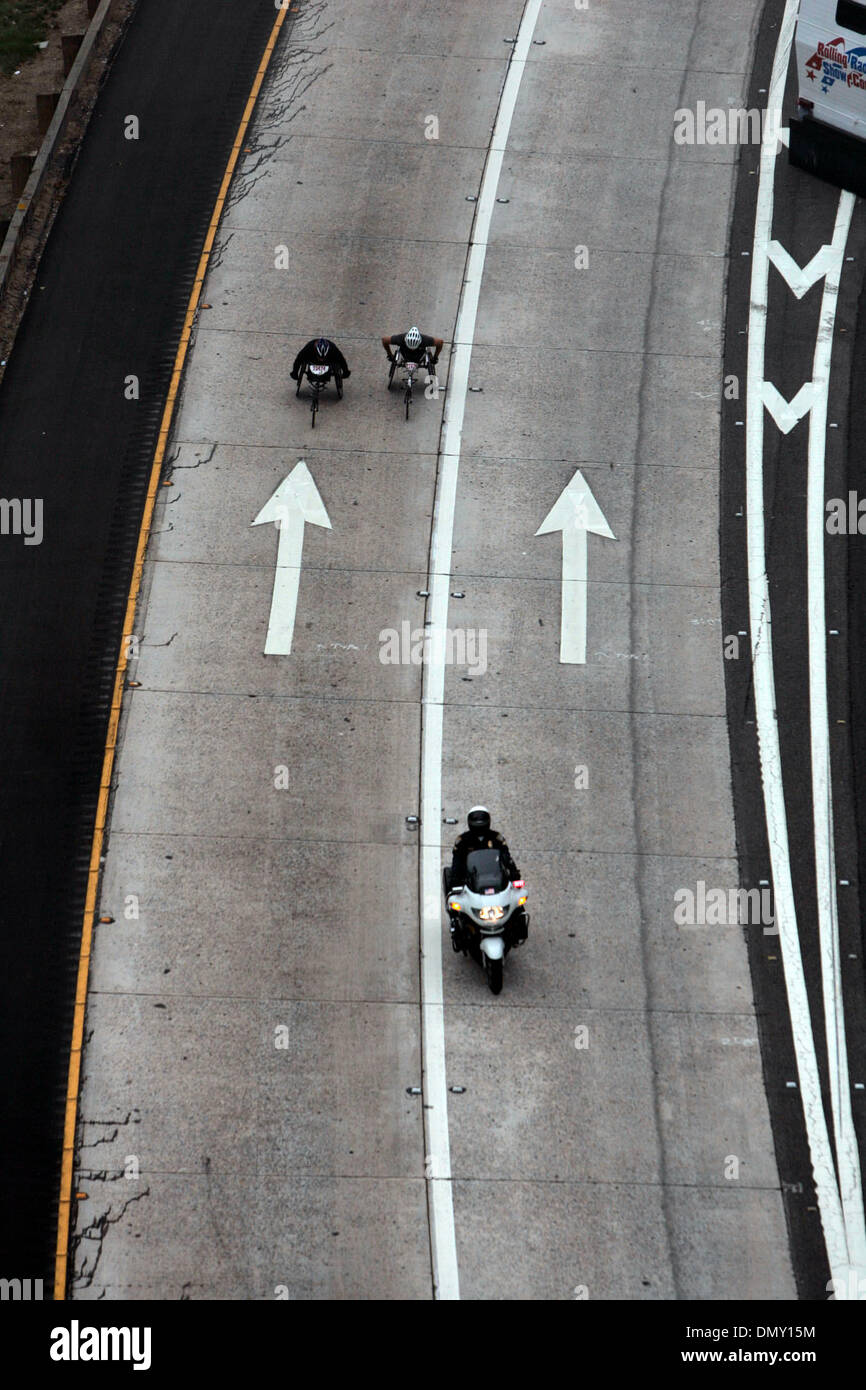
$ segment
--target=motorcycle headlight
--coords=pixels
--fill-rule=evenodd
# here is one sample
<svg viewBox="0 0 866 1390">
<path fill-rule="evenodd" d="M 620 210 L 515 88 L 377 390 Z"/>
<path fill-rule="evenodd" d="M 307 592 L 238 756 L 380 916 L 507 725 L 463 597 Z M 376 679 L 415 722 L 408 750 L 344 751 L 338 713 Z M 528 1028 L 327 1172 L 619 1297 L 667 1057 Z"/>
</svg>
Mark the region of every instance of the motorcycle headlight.
<svg viewBox="0 0 866 1390">
<path fill-rule="evenodd" d="M 480 919 L 487 922 L 494 922 L 500 920 L 504 915 L 505 909 L 501 906 L 480 907 L 479 914 Z"/>
<path fill-rule="evenodd" d="M 456 901 L 449 901 L 449 910 L 458 912 L 462 911 L 460 903 Z"/>
</svg>

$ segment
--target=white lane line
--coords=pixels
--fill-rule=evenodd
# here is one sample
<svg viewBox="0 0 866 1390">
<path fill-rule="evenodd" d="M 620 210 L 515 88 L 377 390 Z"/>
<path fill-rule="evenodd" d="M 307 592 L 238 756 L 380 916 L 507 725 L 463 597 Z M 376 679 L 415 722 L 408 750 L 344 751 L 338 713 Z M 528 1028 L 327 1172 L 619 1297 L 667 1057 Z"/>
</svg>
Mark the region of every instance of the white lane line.
<svg viewBox="0 0 866 1390">
<path fill-rule="evenodd" d="M 746 455 L 746 505 L 749 608 L 756 716 L 764 802 L 775 897 L 775 909 L 802 1101 L 818 1202 L 832 1277 L 848 1287 L 848 1243 L 822 1100 L 813 1033 L 803 970 L 792 883 L 776 711 L 769 590 L 765 551 L 763 457 L 764 406 L 763 387 L 768 299 L 769 251 L 772 229 L 776 141 L 762 142 L 753 245 L 747 364 Z M 786 76 L 799 0 L 787 0 L 776 48 L 767 105 L 767 118 L 771 131 L 779 128 Z"/>
<path fill-rule="evenodd" d="M 817 897 L 823 997 L 837 1170 L 848 1246 L 848 1262 L 857 1279 L 848 1282 L 855 1290 L 866 1275 L 866 1236 L 858 1144 L 852 1116 L 840 959 L 827 687 L 825 576 L 825 455 L 830 368 L 839 282 L 855 199 L 851 192 L 841 193 L 827 265 L 812 371 L 814 399 L 810 414 L 808 450 L 807 539 L 810 723 L 814 838 L 816 858 Z"/>
<path fill-rule="evenodd" d="M 522 76 L 542 0 L 527 0 L 510 60 L 485 164 L 451 354 L 435 502 L 429 579 L 430 655 L 422 670 L 421 845 L 421 991 L 427 1185 L 435 1297 L 440 1300 L 459 1300 L 460 1294 L 453 1207 L 447 1103 L 442 962 L 441 838 L 445 652 L 455 507 L 462 429 L 472 347 L 489 231 L 500 172 Z"/>
</svg>

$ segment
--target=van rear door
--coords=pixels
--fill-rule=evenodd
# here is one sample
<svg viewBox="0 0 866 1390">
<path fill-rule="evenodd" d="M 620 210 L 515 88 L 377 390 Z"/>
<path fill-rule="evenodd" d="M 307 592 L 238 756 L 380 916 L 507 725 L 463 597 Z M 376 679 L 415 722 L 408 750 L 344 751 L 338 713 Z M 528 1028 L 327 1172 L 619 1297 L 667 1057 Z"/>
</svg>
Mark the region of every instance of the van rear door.
<svg viewBox="0 0 866 1390">
<path fill-rule="evenodd" d="M 801 108 L 811 102 L 814 119 L 861 139 L 866 137 L 866 2 L 862 0 L 801 0 L 795 35 L 795 55 Z"/>
</svg>

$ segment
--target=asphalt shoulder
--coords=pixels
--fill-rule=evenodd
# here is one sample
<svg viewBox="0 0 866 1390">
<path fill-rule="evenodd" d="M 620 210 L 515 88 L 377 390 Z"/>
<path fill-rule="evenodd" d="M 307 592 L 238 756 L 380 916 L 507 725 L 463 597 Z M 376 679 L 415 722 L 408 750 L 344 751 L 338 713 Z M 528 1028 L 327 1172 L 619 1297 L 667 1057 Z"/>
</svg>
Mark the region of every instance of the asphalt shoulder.
<svg viewBox="0 0 866 1390">
<path fill-rule="evenodd" d="M 4 1076 L 0 1109 L 0 1168 L 3 1172 L 0 1265 L 11 1277 L 52 1278 L 66 1071 L 87 872 L 111 693 L 132 566 L 160 421 L 195 272 L 229 154 L 276 14 L 273 5 L 214 5 L 207 0 L 140 0 L 96 105 L 66 197 L 56 218 L 0 391 L 0 491 L 5 502 L 0 547 L 0 714 L 4 748 L 0 798 L 0 850 L 4 863 L 2 918 L 6 964 L 0 985 L 0 1047 Z"/>
</svg>

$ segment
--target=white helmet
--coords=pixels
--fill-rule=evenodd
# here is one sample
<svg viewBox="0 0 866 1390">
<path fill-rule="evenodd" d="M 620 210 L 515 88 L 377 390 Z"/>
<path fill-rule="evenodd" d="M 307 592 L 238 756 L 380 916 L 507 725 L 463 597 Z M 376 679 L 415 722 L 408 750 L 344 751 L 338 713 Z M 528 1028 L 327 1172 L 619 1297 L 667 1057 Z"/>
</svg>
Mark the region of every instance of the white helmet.
<svg viewBox="0 0 866 1390">
<path fill-rule="evenodd" d="M 421 344 L 421 333 L 417 327 L 413 326 L 406 332 L 404 341 L 407 348 L 412 349 L 417 349 Z"/>
<path fill-rule="evenodd" d="M 470 808 L 467 814 L 467 822 L 470 832 L 479 837 L 483 837 L 489 832 L 491 825 L 491 816 L 487 807 L 481 805 L 477 805 Z"/>
</svg>

